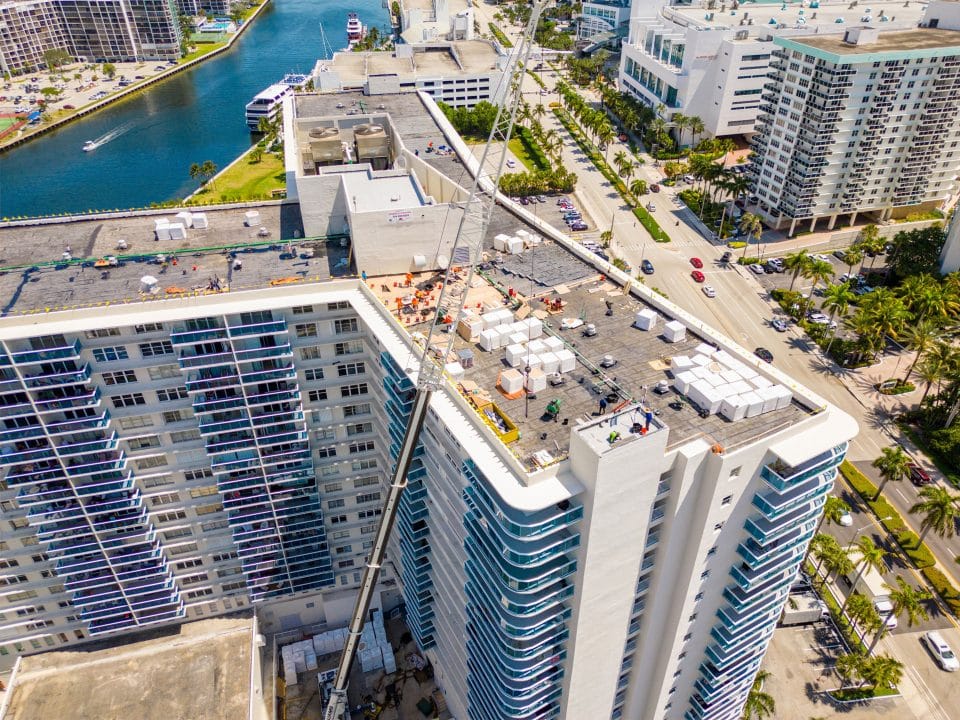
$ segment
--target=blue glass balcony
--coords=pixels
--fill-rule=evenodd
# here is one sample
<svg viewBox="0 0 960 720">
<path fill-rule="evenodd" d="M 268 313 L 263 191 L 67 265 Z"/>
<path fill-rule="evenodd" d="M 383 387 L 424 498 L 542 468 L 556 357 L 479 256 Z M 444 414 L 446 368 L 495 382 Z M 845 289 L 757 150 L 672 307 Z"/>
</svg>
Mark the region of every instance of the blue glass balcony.
<svg viewBox="0 0 960 720">
<path fill-rule="evenodd" d="M 76 340 L 72 343 L 68 343 L 62 346 L 50 348 L 26 350 L 12 353 L 0 357 L 0 366 L 8 365 L 12 360 L 12 363 L 20 366 L 33 364 L 44 363 L 56 360 L 64 360 L 68 359 L 79 360 L 82 347 L 80 341 Z"/>
<path fill-rule="evenodd" d="M 287 325 L 284 319 L 271 321 L 240 325 L 232 325 L 228 326 L 228 332 L 230 336 L 234 338 L 239 337 L 270 335 L 286 333 Z"/>
<path fill-rule="evenodd" d="M 216 327 L 215 328 L 192 330 L 188 330 L 181 328 L 177 328 L 172 331 L 170 335 L 170 339 L 173 346 L 177 347 L 185 345 L 201 343 L 213 340 L 223 340 L 227 337 L 225 328 Z"/>
</svg>

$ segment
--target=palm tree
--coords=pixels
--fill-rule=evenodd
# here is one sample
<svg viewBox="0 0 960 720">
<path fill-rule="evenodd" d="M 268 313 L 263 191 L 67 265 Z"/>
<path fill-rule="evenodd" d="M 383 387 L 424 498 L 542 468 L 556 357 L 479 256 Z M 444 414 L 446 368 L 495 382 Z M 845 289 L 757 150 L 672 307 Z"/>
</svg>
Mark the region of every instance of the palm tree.
<svg viewBox="0 0 960 720">
<path fill-rule="evenodd" d="M 849 575 L 854 569 L 854 565 L 848 554 L 846 549 L 838 545 L 837 548 L 832 550 L 824 559 L 823 564 L 826 578 L 827 580 L 832 574 L 835 578 L 841 575 Z"/>
<path fill-rule="evenodd" d="M 924 589 L 915 588 L 898 576 L 897 581 L 897 588 L 885 583 L 884 585 L 889 591 L 889 598 L 893 606 L 891 616 L 899 617 L 906 611 L 908 626 L 912 627 L 920 620 L 927 620 L 929 615 L 923 602 L 929 600 L 932 596 L 930 592 Z M 888 628 L 884 618 L 868 650 L 868 654 L 872 654 L 873 650 Z"/>
<path fill-rule="evenodd" d="M 688 126 L 691 132 L 691 145 L 694 149 L 697 144 L 697 137 L 703 134 L 705 130 L 705 126 L 703 120 L 698 116 L 691 116 L 688 120 Z"/>
<path fill-rule="evenodd" d="M 604 120 L 598 127 L 596 133 L 597 139 L 600 144 L 604 146 L 604 157 L 606 160 L 609 150 L 609 146 L 612 141 L 616 137 L 616 133 L 613 127 L 605 117 Z"/>
<path fill-rule="evenodd" d="M 821 566 L 825 566 L 829 558 L 833 555 L 842 551 L 842 548 L 833 536 L 824 534 L 818 534 L 811 542 L 811 552 L 818 561 L 813 573 L 818 578 Z"/>
<path fill-rule="evenodd" d="M 818 259 L 812 259 L 807 270 L 807 276 L 813 281 L 810 290 L 810 297 L 812 298 L 817 284 L 822 281 L 826 283 L 833 277 L 834 273 L 833 267 L 829 261 Z"/>
<path fill-rule="evenodd" d="M 920 525 L 921 531 L 920 538 L 921 542 L 929 530 L 933 529 L 938 536 L 949 538 L 954 537 L 956 520 L 960 515 L 960 495 L 953 495 L 947 489 L 933 485 L 929 485 L 919 490 L 919 495 L 922 499 L 909 509 L 910 514 L 919 514 L 923 516 Z"/>
<path fill-rule="evenodd" d="M 866 658 L 861 654 L 857 652 L 853 652 L 839 655 L 835 662 L 834 670 L 844 683 L 850 684 L 857 680 L 861 679 L 861 674 L 863 670 Z"/>
<path fill-rule="evenodd" d="M 887 554 L 883 548 L 876 545 L 870 536 L 861 536 L 857 542 L 856 548 L 860 556 L 860 561 L 859 568 L 856 579 L 851 587 L 856 588 L 865 571 L 869 568 L 881 573 L 887 569 L 884 559 Z M 851 591 L 841 608 L 841 613 L 845 610 L 851 598 L 855 594 Z"/>
<path fill-rule="evenodd" d="M 624 175 L 624 169 L 630 164 L 632 164 L 629 154 L 624 150 L 620 150 L 615 155 L 613 159 L 613 163 L 616 167 L 620 175 Z"/>
<path fill-rule="evenodd" d="M 886 245 L 886 241 L 880 237 L 878 229 L 876 225 L 871 224 L 866 226 L 861 230 L 856 243 L 864 253 L 872 254 L 870 268 L 867 270 L 872 271 L 873 266 L 876 254 L 882 252 Z"/>
<path fill-rule="evenodd" d="M 914 324 L 907 326 L 903 333 L 903 339 L 906 346 L 917 353 L 902 382 L 907 383 L 913 372 L 915 367 L 925 353 L 933 347 L 941 338 L 940 330 L 936 323 L 929 319 L 923 317 Z"/>
<path fill-rule="evenodd" d="M 628 160 L 626 165 L 620 174 L 627 183 L 633 176 L 636 170 L 636 164 L 632 160 Z"/>
<path fill-rule="evenodd" d="M 774 715 L 776 710 L 775 700 L 771 695 L 763 691 L 763 683 L 771 676 L 768 671 L 760 670 L 755 677 L 754 681 L 743 708 L 742 720 L 760 720 Z"/>
<path fill-rule="evenodd" d="M 910 474 L 909 465 L 911 460 L 900 445 L 883 448 L 880 455 L 872 463 L 872 467 L 878 468 L 882 481 L 873 500 L 879 499 L 887 482 L 891 481 L 898 482 L 908 478 Z"/>
<path fill-rule="evenodd" d="M 747 212 L 741 216 L 738 226 L 741 232 L 747 235 L 747 239 L 742 258 L 745 257 L 747 248 L 751 237 L 756 237 L 758 241 L 763 228 L 762 223 L 759 217 L 751 213 Z"/>
<path fill-rule="evenodd" d="M 861 302 L 861 308 L 873 322 L 877 335 L 881 340 L 885 337 L 897 338 L 902 329 L 909 319 L 909 312 L 901 299 L 890 290 L 886 288 L 881 288 L 866 295 Z"/>
<path fill-rule="evenodd" d="M 844 254 L 844 258 L 843 262 L 848 266 L 848 275 L 852 275 L 852 267 L 857 264 L 862 262 L 864 256 L 862 251 L 858 246 L 854 245 L 846 250 Z"/>
<path fill-rule="evenodd" d="M 904 665 L 888 655 L 873 657 L 867 661 L 861 671 L 861 677 L 870 687 L 875 688 L 881 686 L 894 687 L 902 680 Z"/>
<path fill-rule="evenodd" d="M 824 299 L 822 303 L 822 308 L 830 312 L 829 318 L 831 327 L 837 315 L 843 320 L 847 317 L 851 303 L 857 298 L 848 281 L 844 283 L 827 285 L 824 291 Z M 825 352 L 829 357 L 832 345 L 837 336 L 834 329 L 833 334 Z"/>
<path fill-rule="evenodd" d="M 850 508 L 848 504 L 840 498 L 832 495 L 827 497 L 824 507 L 824 510 L 819 520 L 814 538 L 815 539 L 825 521 L 835 524 L 839 524 L 842 516 L 849 512 Z"/>
<path fill-rule="evenodd" d="M 796 280 L 800 275 L 805 274 L 805 270 L 809 267 L 812 258 L 808 255 L 806 250 L 803 249 L 797 252 L 793 253 L 786 256 L 783 261 L 785 269 L 792 272 L 791 283 L 789 289 L 792 292 Z"/>
<path fill-rule="evenodd" d="M 629 187 L 630 192 L 635 196 L 639 197 L 647 193 L 648 189 L 648 186 L 646 181 L 642 179 L 637 179 L 632 181 Z"/>
<path fill-rule="evenodd" d="M 671 121 L 673 125 L 676 129 L 678 134 L 678 147 L 682 147 L 683 141 L 684 129 L 688 127 L 689 120 L 686 116 L 679 112 L 673 114 Z"/>
<path fill-rule="evenodd" d="M 868 632 L 872 632 L 881 620 L 878 612 L 872 601 L 864 595 L 854 592 L 852 588 L 845 604 L 847 617 L 854 626 L 859 626 L 859 636 L 862 641 Z"/>
</svg>

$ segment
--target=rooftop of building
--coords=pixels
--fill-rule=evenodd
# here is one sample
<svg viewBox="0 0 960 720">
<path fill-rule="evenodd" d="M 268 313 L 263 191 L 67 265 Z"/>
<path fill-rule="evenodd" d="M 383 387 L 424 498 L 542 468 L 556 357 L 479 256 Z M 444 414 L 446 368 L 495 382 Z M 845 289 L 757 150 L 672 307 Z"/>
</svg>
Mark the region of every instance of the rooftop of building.
<svg viewBox="0 0 960 720">
<path fill-rule="evenodd" d="M 104 720 L 108 718 L 136 718 L 140 720 L 171 720 L 176 718 L 233 719 L 247 716 L 250 699 L 253 620 L 248 614 L 198 621 L 123 637 L 115 641 L 88 643 L 73 650 L 52 652 L 23 657 L 10 689 L 6 720 L 49 720 L 54 717 L 75 720 Z"/>
<path fill-rule="evenodd" d="M 912 30 L 892 32 L 879 32 L 875 41 L 866 41 L 855 44 L 844 41 L 844 34 L 826 35 L 811 37 L 798 37 L 790 38 L 793 42 L 837 55 L 844 56 L 873 55 L 879 53 L 897 53 L 920 52 L 927 50 L 941 50 L 949 48 L 960 52 L 960 31 L 941 29 L 917 28 Z"/>
<path fill-rule="evenodd" d="M 675 407 L 676 393 L 656 395 L 651 390 L 659 381 L 671 379 L 666 359 L 690 354 L 705 342 L 722 344 L 743 363 L 768 376 L 775 370 L 681 311 L 636 285 L 628 291 L 601 277 L 601 261 L 550 239 L 517 255 L 499 254 L 492 248 L 495 236 L 537 231 L 505 207 L 497 204 L 485 242 L 487 261 L 468 296 L 468 307 L 482 301 L 495 306 L 520 305 L 520 312 L 542 318 L 546 333 L 559 336 L 576 357 L 575 368 L 565 374 L 564 385 L 549 386 L 532 396 L 507 396 L 498 389 L 498 377 L 507 369 L 503 349 L 484 353 L 476 343 L 457 337 L 456 349 L 471 349 L 476 362 L 463 378 L 474 384 L 458 389 L 465 398 L 492 400 L 521 431 L 509 450 L 527 470 L 564 458 L 569 450 L 569 432 L 580 422 L 595 419 L 603 396 L 612 410 L 623 402 L 643 400 L 670 430 L 670 447 L 699 436 L 730 448 L 783 428 L 820 409 L 820 400 L 798 402 L 798 395 L 816 397 L 796 390 L 792 404 L 768 413 L 731 422 L 715 414 L 702 418 L 687 401 Z M 150 310 L 145 300 L 183 297 L 183 312 L 196 312 L 193 295 L 211 293 L 211 306 L 242 300 L 235 292 L 275 287 L 278 292 L 323 290 L 323 281 L 356 275 L 340 240 L 305 240 L 294 203 L 259 206 L 260 218 L 253 228 L 244 227 L 245 209 L 208 210 L 209 230 L 189 230 L 187 241 L 153 241 L 154 214 L 58 223 L 33 227 L 0 229 L 0 246 L 5 249 L 0 271 L 0 315 L 32 314 L 131 303 L 130 311 Z M 448 143 L 416 94 L 377 97 L 408 148 Z M 688 327 L 685 340 L 668 344 L 659 332 L 645 332 L 632 327 L 637 312 L 656 305 L 661 324 L 674 318 Z M 298 114 L 332 115 L 356 107 L 363 95 L 297 97 Z M 378 296 L 382 311 L 396 317 L 395 303 L 411 290 L 395 287 L 391 279 L 368 278 L 368 290 Z M 465 168 L 455 157 L 421 152 L 422 157 L 463 186 L 468 184 Z M 580 329 L 562 329 L 565 317 L 596 326 L 597 336 L 585 337 Z M 422 314 L 399 317 L 407 333 L 426 330 Z M 123 263 L 116 267 L 92 268 L 93 260 L 116 254 Z M 157 295 L 145 294 L 141 278 L 149 273 L 159 279 Z M 556 398 L 562 406 L 556 422 L 544 419 L 546 404 Z M 56 262 L 66 243 L 83 263 L 65 264 Z M 83 320 L 109 323 L 114 308 Z M 283 297 L 270 292 L 266 307 L 282 307 Z M 617 363 L 610 369 L 599 367 L 607 354 Z M 115 249 L 121 237 L 129 245 L 122 255 Z M 554 313 L 549 303 L 561 299 L 564 308 Z M 159 253 L 167 254 L 167 265 L 155 264 Z M 436 280 L 430 276 L 414 278 L 414 284 Z M 270 233 L 266 239 L 258 236 L 261 224 Z M 120 310 L 122 323 L 131 324 L 130 317 Z M 216 277 L 221 289 L 208 289 Z M 242 259 L 242 269 L 235 269 L 235 258 Z M 781 375 L 772 381 L 789 384 Z M 168 257 L 176 250 L 177 265 Z M 161 215 L 172 218 L 175 209 Z"/>
<path fill-rule="evenodd" d="M 393 209 L 404 209 L 420 207 L 424 204 L 424 200 L 412 176 L 408 173 L 391 175 L 367 171 L 363 172 L 348 172 L 342 174 L 354 212 L 364 212 L 385 211 Z"/>
<path fill-rule="evenodd" d="M 403 0 L 402 4 L 405 10 L 419 9 L 433 14 L 436 0 Z M 449 14 L 453 14 L 465 11 L 470 4 L 466 0 L 449 0 L 448 5 Z"/>
<path fill-rule="evenodd" d="M 442 77 L 485 73 L 496 69 L 499 55 L 492 43 L 485 40 L 462 40 L 456 41 L 403 46 L 411 55 L 405 56 L 402 51 L 372 51 L 356 52 L 346 51 L 335 53 L 332 59 L 319 61 L 318 66 L 337 73 L 344 85 L 353 85 L 363 82 L 367 77 L 382 74 L 396 74 L 402 77 Z"/>
<path fill-rule="evenodd" d="M 845 0 L 820 0 L 819 7 L 811 7 L 808 0 L 776 0 L 763 2 L 742 2 L 735 8 L 733 2 L 719 2 L 716 9 L 707 10 L 705 1 L 702 6 L 673 6 L 663 8 L 663 14 L 676 22 L 704 30 L 726 29 L 747 32 L 747 37 L 754 39 L 768 35 L 773 29 L 802 33 L 834 32 L 843 27 L 871 22 L 883 30 L 916 27 L 925 12 L 927 4 L 916 0 L 906 3 L 900 0 L 861 0 L 855 4 Z"/>
</svg>

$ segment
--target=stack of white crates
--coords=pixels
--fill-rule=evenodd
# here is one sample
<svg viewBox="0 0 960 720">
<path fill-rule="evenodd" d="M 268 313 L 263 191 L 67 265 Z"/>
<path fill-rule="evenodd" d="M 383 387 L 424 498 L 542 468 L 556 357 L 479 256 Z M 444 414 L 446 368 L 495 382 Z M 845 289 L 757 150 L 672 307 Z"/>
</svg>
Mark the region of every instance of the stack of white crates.
<svg viewBox="0 0 960 720">
<path fill-rule="evenodd" d="M 554 336 L 542 336 L 543 325 L 538 319 L 529 318 L 523 322 L 528 324 L 523 332 L 529 340 L 525 342 L 520 338 L 511 338 L 519 341 L 505 346 L 505 357 L 507 364 L 512 368 L 524 368 L 539 369 L 546 375 L 553 373 L 565 373 L 574 370 L 576 366 L 576 356 L 565 345 L 561 338 Z"/>
<path fill-rule="evenodd" d="M 792 400 L 792 392 L 786 387 L 762 376 L 754 369 L 726 352 L 704 343 L 696 348 L 692 356 L 674 356 L 671 360 L 674 388 L 702 410 L 718 414 L 732 422 L 789 407 Z"/>
</svg>

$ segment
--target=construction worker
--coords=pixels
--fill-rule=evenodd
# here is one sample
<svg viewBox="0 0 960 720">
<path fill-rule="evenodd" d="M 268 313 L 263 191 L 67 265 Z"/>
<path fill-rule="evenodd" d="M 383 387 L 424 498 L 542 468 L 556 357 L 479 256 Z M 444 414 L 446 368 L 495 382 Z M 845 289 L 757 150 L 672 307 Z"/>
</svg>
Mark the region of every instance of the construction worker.
<svg viewBox="0 0 960 720">
<path fill-rule="evenodd" d="M 608 401 L 605 397 L 601 397 L 599 401 L 599 414 L 604 415 L 606 411 L 608 405 Z"/>
</svg>

